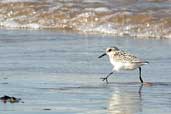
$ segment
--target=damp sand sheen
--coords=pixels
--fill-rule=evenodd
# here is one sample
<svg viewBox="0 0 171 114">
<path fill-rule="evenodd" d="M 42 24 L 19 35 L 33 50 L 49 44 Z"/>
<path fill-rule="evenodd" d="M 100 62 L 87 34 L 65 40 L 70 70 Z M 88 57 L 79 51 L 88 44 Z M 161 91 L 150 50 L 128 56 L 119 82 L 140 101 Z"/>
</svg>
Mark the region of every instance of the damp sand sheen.
<svg viewBox="0 0 171 114">
<path fill-rule="evenodd" d="M 170 49 L 171 42 L 168 40 L 160 40 L 150 39 L 146 40 L 142 39 L 127 37 L 99 36 L 97 35 L 79 35 L 74 33 L 42 31 L 30 30 L 2 30 L 1 28 L 0 33 L 0 89 L 1 87 L 0 95 L 14 96 L 22 99 L 22 102 L 16 103 L 6 103 L 0 102 L 0 112 L 7 114 L 24 114 L 28 112 L 32 114 L 39 113 L 76 114 L 140 114 L 162 114 L 160 113 L 170 114 L 171 110 L 170 108 L 171 104 L 170 100 L 171 84 L 170 70 L 171 68 Z M 145 82 L 152 83 L 149 85 L 142 85 L 139 81 L 137 76 L 138 72 L 137 70 L 129 72 L 125 71 L 116 73 L 111 76 L 109 84 L 104 83 L 100 78 L 102 77 L 111 71 L 112 67 L 108 62 L 108 57 L 103 57 L 103 61 L 96 58 L 109 46 L 117 46 L 150 62 L 150 64 L 143 66 L 142 75 Z"/>
</svg>

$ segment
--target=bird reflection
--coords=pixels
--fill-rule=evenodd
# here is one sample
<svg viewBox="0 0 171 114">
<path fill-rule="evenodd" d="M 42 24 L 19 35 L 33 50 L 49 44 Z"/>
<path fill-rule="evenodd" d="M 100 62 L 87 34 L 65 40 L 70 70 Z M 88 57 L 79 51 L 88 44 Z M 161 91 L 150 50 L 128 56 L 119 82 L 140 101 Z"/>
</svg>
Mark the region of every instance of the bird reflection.
<svg viewBox="0 0 171 114">
<path fill-rule="evenodd" d="M 112 97 L 110 98 L 108 110 L 109 110 L 110 114 L 134 114 L 138 112 L 142 112 L 142 97 L 141 92 L 143 87 L 143 83 L 139 88 L 139 90 L 137 91 L 127 91 L 124 89 L 123 91 L 123 88 L 117 88 L 117 86 L 113 92 Z"/>
</svg>

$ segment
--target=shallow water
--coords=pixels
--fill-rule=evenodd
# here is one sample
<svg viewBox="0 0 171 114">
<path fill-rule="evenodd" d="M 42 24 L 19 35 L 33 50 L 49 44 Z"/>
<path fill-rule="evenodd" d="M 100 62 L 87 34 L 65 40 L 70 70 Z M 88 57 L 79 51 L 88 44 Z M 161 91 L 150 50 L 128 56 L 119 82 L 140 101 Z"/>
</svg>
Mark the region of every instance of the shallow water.
<svg viewBox="0 0 171 114">
<path fill-rule="evenodd" d="M 160 113 L 170 114 L 171 100 L 171 54 L 170 52 L 171 40 L 146 40 L 121 37 L 101 36 L 94 35 L 90 36 L 84 36 L 79 34 L 44 31 L 0 30 L 0 89 L 1 87 L 0 96 L 7 95 L 21 98 L 23 102 L 11 104 L 9 103 L 0 103 L 0 112 L 5 113 L 21 114 L 30 112 L 33 113 L 43 113 L 76 114 L 145 114 L 162 114 Z M 112 68 L 107 58 L 97 59 L 98 56 L 103 53 L 108 46 L 117 46 L 121 49 L 126 50 L 150 62 L 150 64 L 143 66 L 142 71 L 144 81 L 152 83 L 153 84 L 146 84 L 142 88 L 138 78 L 138 71 L 124 72 L 119 72 L 112 75 L 110 79 L 110 83 L 107 85 L 98 78 L 106 76 L 111 70 Z"/>
<path fill-rule="evenodd" d="M 78 32 L 88 34 L 109 34 L 115 36 L 120 36 L 127 35 L 136 37 L 147 38 L 154 38 L 159 39 L 166 38 L 171 39 L 171 0 L 104 0 L 45 0 L 0 0 L 0 27 L 7 28 L 33 29 L 42 29 L 59 30 L 57 29 L 68 31 Z"/>
</svg>

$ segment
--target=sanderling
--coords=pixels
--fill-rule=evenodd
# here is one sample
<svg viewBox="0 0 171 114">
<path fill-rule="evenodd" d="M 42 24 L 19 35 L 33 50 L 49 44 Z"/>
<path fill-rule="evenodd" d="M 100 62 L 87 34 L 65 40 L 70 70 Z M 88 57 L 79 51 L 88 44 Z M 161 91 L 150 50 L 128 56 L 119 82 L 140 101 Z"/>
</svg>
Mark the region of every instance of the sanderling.
<svg viewBox="0 0 171 114">
<path fill-rule="evenodd" d="M 139 70 L 139 78 L 142 84 L 143 82 L 143 80 L 141 76 L 141 66 L 145 64 L 147 64 L 150 62 L 142 60 L 135 56 L 119 49 L 120 48 L 114 47 L 110 47 L 112 48 L 107 48 L 105 53 L 99 56 L 98 58 L 100 58 L 106 55 L 110 56 L 109 57 L 110 62 L 113 66 L 113 68 L 112 72 L 111 72 L 105 77 L 100 79 L 104 79 L 102 80 L 107 82 L 105 83 L 108 83 L 108 77 L 112 74 L 113 74 L 114 71 L 127 70 L 134 70 L 138 68 Z"/>
</svg>

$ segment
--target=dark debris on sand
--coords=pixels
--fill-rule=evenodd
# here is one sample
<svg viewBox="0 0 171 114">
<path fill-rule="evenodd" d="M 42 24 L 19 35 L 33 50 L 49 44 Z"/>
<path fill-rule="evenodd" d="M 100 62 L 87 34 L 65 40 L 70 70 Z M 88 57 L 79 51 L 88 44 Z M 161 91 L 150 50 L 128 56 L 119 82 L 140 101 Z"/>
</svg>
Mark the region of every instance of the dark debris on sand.
<svg viewBox="0 0 171 114">
<path fill-rule="evenodd" d="M 0 100 L 4 103 L 8 103 L 6 102 L 13 103 L 17 103 L 21 101 L 21 98 L 17 98 L 12 96 L 12 97 L 5 95 L 2 97 L 0 97 Z"/>
</svg>

